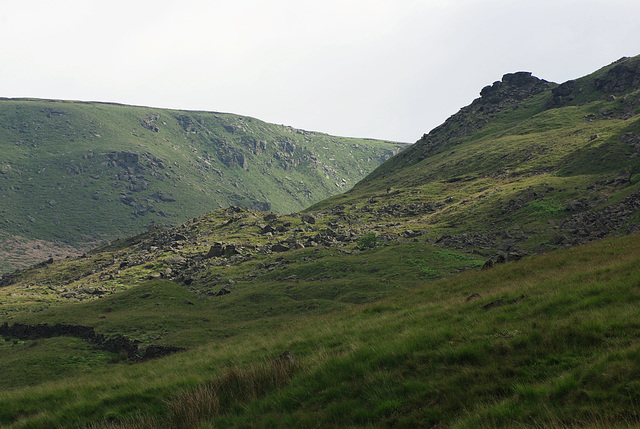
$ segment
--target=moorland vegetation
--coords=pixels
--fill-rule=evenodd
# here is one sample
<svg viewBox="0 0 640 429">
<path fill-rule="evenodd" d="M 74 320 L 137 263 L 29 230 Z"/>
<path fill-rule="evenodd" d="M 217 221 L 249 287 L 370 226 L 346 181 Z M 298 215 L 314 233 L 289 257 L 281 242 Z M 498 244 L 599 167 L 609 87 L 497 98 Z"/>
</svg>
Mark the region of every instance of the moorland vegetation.
<svg viewBox="0 0 640 429">
<path fill-rule="evenodd" d="M 638 304 L 640 297 L 640 212 L 640 57 L 622 59 L 592 74 L 558 85 L 522 72 L 509 74 L 481 91 L 481 96 L 407 149 L 386 161 L 347 192 L 321 201 L 298 213 L 278 214 L 245 207 L 220 208 L 173 227 L 154 226 L 141 234 L 115 240 L 75 258 L 51 260 L 3 276 L 0 285 L 0 360 L 4 369 L 0 394 L 0 424 L 14 428 L 39 427 L 141 428 L 164 427 L 328 427 L 579 428 L 633 427 L 640 425 L 640 356 Z M 106 340 L 122 337 L 135 343 L 140 353 L 164 346 L 176 352 L 144 360 L 67 335 L 20 334 L 11 328 L 46 324 L 48 330 L 91 329 Z"/>
</svg>

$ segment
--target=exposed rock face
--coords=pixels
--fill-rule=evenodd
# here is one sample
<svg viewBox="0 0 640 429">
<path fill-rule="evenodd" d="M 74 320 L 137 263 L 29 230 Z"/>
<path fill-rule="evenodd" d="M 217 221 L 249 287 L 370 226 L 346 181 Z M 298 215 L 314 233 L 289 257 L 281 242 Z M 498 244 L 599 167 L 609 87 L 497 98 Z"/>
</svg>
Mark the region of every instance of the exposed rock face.
<svg viewBox="0 0 640 429">
<path fill-rule="evenodd" d="M 213 244 L 209 250 L 206 256 L 208 258 L 216 257 L 220 257 L 223 255 L 224 251 L 223 244 L 219 242 Z"/>
<path fill-rule="evenodd" d="M 304 214 L 301 219 L 302 219 L 303 222 L 307 224 L 314 224 L 316 223 L 316 219 L 313 215 L 309 214 Z"/>
<path fill-rule="evenodd" d="M 504 75 L 501 80 L 483 88 L 480 93 L 482 102 L 486 103 L 497 104 L 512 103 L 515 101 L 520 101 L 546 90 L 549 86 L 548 82 L 535 77 L 529 72 L 517 72 Z"/>
<path fill-rule="evenodd" d="M 126 352 L 128 358 L 132 361 L 146 360 L 164 356 L 181 351 L 186 350 L 184 348 L 168 346 L 152 345 L 141 351 L 136 343 L 121 335 L 117 335 L 110 338 L 106 338 L 101 334 L 96 334 L 93 327 L 78 325 L 57 324 L 53 325 L 44 324 L 32 325 L 17 323 L 10 326 L 5 322 L 0 328 L 0 335 L 5 337 L 16 338 L 27 340 L 34 340 L 42 338 L 49 338 L 61 336 L 65 336 L 79 338 L 97 346 L 101 349 L 112 353 Z"/>
<path fill-rule="evenodd" d="M 551 108 L 558 107 L 562 106 L 574 100 L 576 96 L 572 95 L 576 87 L 576 83 L 574 80 L 570 80 L 561 84 L 557 87 L 552 89 L 552 96 L 547 103 L 547 108 Z"/>
<path fill-rule="evenodd" d="M 266 222 L 272 222 L 278 219 L 278 216 L 274 213 L 269 213 L 263 216 L 263 220 Z"/>
<path fill-rule="evenodd" d="M 622 135 L 621 140 L 632 148 L 635 152 L 630 155 L 631 158 L 634 158 L 640 155 L 640 135 L 629 132 Z"/>
<path fill-rule="evenodd" d="M 628 58 L 622 58 L 615 66 L 608 70 L 605 76 L 594 79 L 592 84 L 589 82 L 583 82 L 580 84 L 576 81 L 570 80 L 561 84 L 552 90 L 552 95 L 547 104 L 548 108 L 562 107 L 575 100 L 576 96 L 584 90 L 591 88 L 609 95 L 606 98 L 607 101 L 616 101 L 616 94 L 623 93 L 631 89 L 640 89 L 640 61 L 628 61 Z M 634 101 L 627 112 L 623 115 L 623 119 L 632 116 L 632 107 L 636 105 Z M 605 114 L 607 112 L 600 112 L 605 116 L 609 116 L 612 112 Z"/>
<path fill-rule="evenodd" d="M 458 139 L 483 128 L 492 116 L 499 112 L 509 109 L 514 109 L 522 102 L 529 98 L 546 90 L 552 85 L 548 82 L 535 77 L 529 72 L 522 72 L 504 74 L 501 80 L 483 88 L 480 93 L 481 97 L 474 100 L 470 105 L 463 108 L 457 113 L 448 119 L 441 125 L 433 129 L 429 134 L 425 134 L 416 144 L 399 155 L 410 160 L 415 160 L 419 161 L 425 158 L 442 146 L 453 143 Z"/>
<path fill-rule="evenodd" d="M 596 89 L 604 92 L 616 94 L 624 92 L 630 89 L 636 89 L 640 88 L 640 61 L 630 62 L 632 61 L 624 61 L 608 71 L 605 77 L 601 78 L 596 78 L 594 82 Z"/>
<path fill-rule="evenodd" d="M 245 170 L 249 168 L 247 159 L 241 151 L 235 152 L 230 152 L 223 153 L 220 157 L 222 163 L 229 168 L 239 167 Z"/>
<path fill-rule="evenodd" d="M 290 250 L 290 247 L 280 243 L 275 243 L 271 248 L 272 251 L 275 252 L 285 252 Z"/>
<path fill-rule="evenodd" d="M 255 210 L 260 211 L 269 211 L 273 208 L 272 207 L 270 202 L 260 201 L 252 201 L 249 205 L 249 207 Z"/>
<path fill-rule="evenodd" d="M 157 133 L 159 130 L 157 123 L 158 118 L 159 119 L 160 115 L 158 114 L 151 114 L 146 117 L 142 118 L 139 119 L 140 125 L 144 128 Z"/>
<path fill-rule="evenodd" d="M 114 166 L 124 168 L 135 168 L 138 164 L 139 158 L 139 154 L 135 153 L 127 152 L 112 152 L 105 155 L 111 160 Z"/>
<path fill-rule="evenodd" d="M 175 117 L 178 122 L 185 132 L 190 133 L 196 133 L 196 124 L 189 115 L 177 115 Z"/>
<path fill-rule="evenodd" d="M 175 202 L 175 198 L 170 194 L 159 191 L 158 191 L 153 194 L 152 193 L 152 197 L 156 198 L 160 201 L 165 202 Z"/>
</svg>

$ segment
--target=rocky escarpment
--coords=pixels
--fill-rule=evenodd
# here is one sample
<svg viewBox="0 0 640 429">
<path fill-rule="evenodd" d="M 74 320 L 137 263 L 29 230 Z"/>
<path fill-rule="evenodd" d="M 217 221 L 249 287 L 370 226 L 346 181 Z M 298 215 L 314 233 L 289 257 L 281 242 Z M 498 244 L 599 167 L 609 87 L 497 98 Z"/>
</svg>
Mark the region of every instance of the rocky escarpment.
<svg viewBox="0 0 640 429">
<path fill-rule="evenodd" d="M 25 340 L 35 340 L 44 338 L 61 337 L 59 336 L 79 338 L 105 351 L 116 353 L 125 353 L 130 361 L 134 362 L 147 360 L 161 357 L 185 350 L 184 348 L 168 346 L 154 345 L 150 345 L 143 349 L 139 348 L 137 342 L 129 339 L 122 335 L 118 335 L 107 338 L 101 334 L 96 334 L 94 328 L 87 326 L 80 325 L 56 324 L 52 325 L 46 324 L 42 324 L 32 325 L 20 323 L 15 323 L 11 326 L 6 322 L 0 326 L 0 336 L 7 338 L 15 338 Z"/>
<path fill-rule="evenodd" d="M 415 164 L 432 155 L 442 148 L 454 145 L 462 138 L 483 128 L 500 113 L 518 108 L 523 103 L 530 98 L 550 88 L 553 84 L 533 76 L 531 72 L 520 72 L 505 74 L 501 80 L 485 87 L 480 92 L 481 96 L 449 118 L 442 124 L 423 136 L 412 146 L 400 153 L 395 158 L 394 169 Z M 378 169 L 368 178 L 375 178 L 377 174 L 384 174 L 383 170 Z"/>
<path fill-rule="evenodd" d="M 415 145 L 415 151 L 419 152 L 418 160 L 422 160 L 442 146 L 483 128 L 496 113 L 516 108 L 522 102 L 530 97 L 546 90 L 552 85 L 548 82 L 535 77 L 529 72 L 517 72 L 504 75 L 501 80 L 483 88 L 480 93 L 481 97 L 474 100 L 470 105 L 463 108 L 441 125 L 422 137 Z"/>
<path fill-rule="evenodd" d="M 623 119 L 629 119 L 635 112 L 635 108 L 640 102 L 638 95 L 624 94 L 631 90 L 640 89 L 640 61 L 636 58 L 621 58 L 601 76 L 593 78 L 585 78 L 567 81 L 552 89 L 552 94 L 547 103 L 547 108 L 555 108 L 592 101 L 593 96 L 611 101 L 619 101 L 621 105 L 618 112 L 607 110 L 599 112 L 600 116 L 613 117 Z M 591 97 L 586 97 L 585 94 L 591 94 Z"/>
<path fill-rule="evenodd" d="M 631 89 L 640 89 L 640 61 L 628 61 L 628 58 L 624 58 L 619 61 L 619 64 L 608 70 L 605 76 L 594 80 L 594 86 L 599 90 L 608 93 L 621 93 Z"/>
</svg>

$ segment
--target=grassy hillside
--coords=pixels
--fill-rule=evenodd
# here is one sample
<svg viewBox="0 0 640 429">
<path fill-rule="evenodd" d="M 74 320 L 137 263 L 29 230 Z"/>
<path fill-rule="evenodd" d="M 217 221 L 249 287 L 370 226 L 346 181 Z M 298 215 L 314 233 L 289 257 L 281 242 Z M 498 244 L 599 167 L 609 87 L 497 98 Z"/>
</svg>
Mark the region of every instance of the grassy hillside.
<svg viewBox="0 0 640 429">
<path fill-rule="evenodd" d="M 154 361 L 128 364 L 73 339 L 57 338 L 26 341 L 6 338 L 2 350 L 4 391 L 0 394 L 0 422 L 8 427 L 70 426 L 94 422 L 93 427 L 155 427 L 173 422 L 178 427 L 246 426 L 251 427 L 365 427 L 369 426 L 432 427 L 628 427 L 640 424 L 636 380 L 639 372 L 636 316 L 640 237 L 635 235 L 530 258 L 484 271 L 471 271 L 445 280 L 431 281 L 400 277 L 401 290 L 386 291 L 387 297 L 372 303 L 354 304 L 323 296 L 328 304 L 319 306 L 303 309 L 282 311 L 281 293 L 290 285 L 311 295 L 322 293 L 312 283 L 303 287 L 295 282 L 266 284 L 262 287 L 240 286 L 228 295 L 200 300 L 183 288 L 160 280 L 140 284 L 121 294 L 41 313 L 23 313 L 12 320 L 47 322 L 62 320 L 93 324 L 103 332 L 124 330 L 133 335 L 151 334 L 171 343 L 186 345 L 191 350 Z M 405 260 L 401 252 L 386 254 L 380 249 L 345 258 L 357 266 L 384 256 L 385 268 Z M 272 359 L 288 349 L 296 361 Z M 380 281 L 371 275 L 367 284 L 375 288 Z M 247 294 L 231 305 L 235 292 Z M 137 421 L 136 426 L 126 426 L 120 419 Z M 237 321 L 250 314 L 245 323 Z"/>
<path fill-rule="evenodd" d="M 257 119 L 222 113 L 180 111 L 99 103 L 1 99 L 0 106 L 0 215 L 3 219 L 0 231 L 7 238 L 0 249 L 0 269 L 4 271 L 53 256 L 65 257 L 64 247 L 86 249 L 99 241 L 139 232 L 152 223 L 174 225 L 211 210 L 232 205 L 286 213 L 298 211 L 312 203 L 349 188 L 374 168 L 406 145 L 367 139 L 342 138 L 262 122 Z M 34 240 L 26 250 L 17 244 Z"/>
<path fill-rule="evenodd" d="M 621 60 L 586 77 L 558 85 L 541 80 L 523 72 L 505 75 L 502 80 L 484 89 L 481 96 L 409 148 L 385 163 L 347 192 L 317 203 L 310 210 L 331 210 L 338 207 L 370 214 L 378 221 L 393 214 L 395 206 L 411 203 L 421 207 L 408 211 L 415 214 L 412 227 L 437 240 L 447 240 L 450 245 L 472 249 L 484 246 L 515 246 L 530 253 L 597 239 L 612 233 L 624 233 L 635 228 L 638 221 L 637 210 L 640 179 L 640 56 Z"/>
<path fill-rule="evenodd" d="M 410 147 L 382 165 L 348 192 L 320 202 L 300 213 L 284 215 L 237 207 L 215 210 L 172 228 L 152 225 L 145 233 L 115 240 L 76 258 L 49 260 L 0 278 L 0 363 L 5 370 L 0 387 L 0 424 L 10 427 L 322 427 L 599 428 L 640 426 L 637 378 L 640 373 L 637 327 L 640 202 L 640 57 L 617 62 L 589 76 L 559 86 L 519 72 L 508 76 L 481 91 L 481 97 Z M 176 352 L 175 346 L 187 349 L 161 358 L 144 360 L 148 350 Z"/>
</svg>

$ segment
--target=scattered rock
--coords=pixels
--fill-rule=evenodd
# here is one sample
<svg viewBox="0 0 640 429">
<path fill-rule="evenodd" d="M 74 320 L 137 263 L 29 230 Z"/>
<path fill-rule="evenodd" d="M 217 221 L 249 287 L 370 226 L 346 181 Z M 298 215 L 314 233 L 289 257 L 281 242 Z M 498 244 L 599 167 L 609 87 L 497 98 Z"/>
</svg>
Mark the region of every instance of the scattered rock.
<svg viewBox="0 0 640 429">
<path fill-rule="evenodd" d="M 481 298 L 481 295 L 478 293 L 472 293 L 472 294 L 468 296 L 465 300 L 465 302 L 469 302 L 475 299 Z"/>
<path fill-rule="evenodd" d="M 290 247 L 280 243 L 275 243 L 271 248 L 272 251 L 275 252 L 285 252 L 290 250 Z"/>
<path fill-rule="evenodd" d="M 215 242 L 210 248 L 206 256 L 208 258 L 216 257 L 220 257 L 224 254 L 223 244 L 219 242 Z"/>
<path fill-rule="evenodd" d="M 263 220 L 266 222 L 272 222 L 278 219 L 278 217 L 277 215 L 273 213 L 269 213 L 269 214 L 264 215 Z"/>
<path fill-rule="evenodd" d="M 316 222 L 316 217 L 310 214 L 303 214 L 301 220 L 302 218 L 302 222 L 308 224 L 315 224 Z"/>
<path fill-rule="evenodd" d="M 503 305 L 504 301 L 504 299 L 498 299 L 482 306 L 483 309 L 486 310 L 497 307 Z"/>
<path fill-rule="evenodd" d="M 230 244 L 224 247 L 223 256 L 228 257 L 241 254 L 240 248 L 234 244 Z"/>
<path fill-rule="evenodd" d="M 158 118 L 159 119 L 160 115 L 158 114 L 151 114 L 147 116 L 139 119 L 140 125 L 144 128 L 157 133 L 159 130 L 157 123 Z"/>
<path fill-rule="evenodd" d="M 221 296 L 226 295 L 231 293 L 231 290 L 226 287 L 222 287 L 218 292 L 213 295 L 216 296 Z"/>
<path fill-rule="evenodd" d="M 260 233 L 265 234 L 272 233 L 276 231 L 270 224 L 265 225 L 262 224 L 257 226 L 262 229 L 261 230 Z"/>
<path fill-rule="evenodd" d="M 277 362 L 291 364 L 295 364 L 298 362 L 297 361 L 292 353 L 288 350 L 286 350 L 275 358 L 274 360 Z"/>
</svg>

